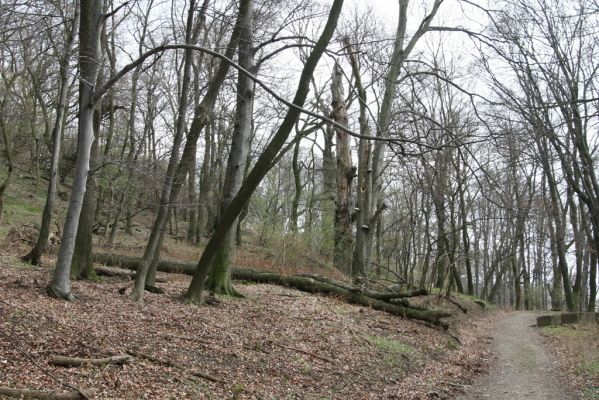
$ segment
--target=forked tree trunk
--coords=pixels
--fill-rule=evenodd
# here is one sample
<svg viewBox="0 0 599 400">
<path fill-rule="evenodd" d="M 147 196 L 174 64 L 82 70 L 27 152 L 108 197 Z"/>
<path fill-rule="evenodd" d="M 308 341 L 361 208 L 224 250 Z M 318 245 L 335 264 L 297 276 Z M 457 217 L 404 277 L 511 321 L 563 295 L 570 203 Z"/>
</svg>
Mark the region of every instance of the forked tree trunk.
<svg viewBox="0 0 599 400">
<path fill-rule="evenodd" d="M 137 271 L 136 277 L 133 289 L 130 295 L 132 299 L 139 301 L 143 299 L 147 276 L 153 259 L 158 248 L 162 231 L 165 227 L 169 214 L 169 201 L 171 197 L 171 191 L 176 171 L 180 158 L 180 148 L 182 144 L 184 135 L 186 120 L 191 77 L 192 55 L 192 49 L 184 49 L 183 74 L 181 86 L 181 90 L 173 142 L 165 176 L 162 186 L 159 208 L 146 246 L 142 260 L 142 266 Z M 193 40 L 193 24 L 195 8 L 195 0 L 190 0 L 187 21 L 185 39 L 185 44 L 192 44 Z"/>
<path fill-rule="evenodd" d="M 202 101 L 195 107 L 194 114 L 185 145 L 172 180 L 168 202 L 171 206 L 175 204 L 180 190 L 184 183 L 195 157 L 197 142 L 202 131 L 210 121 L 210 117 L 217 99 L 218 94 L 230 67 L 229 63 L 226 59 L 221 59 L 216 73 L 210 82 L 207 92 Z M 229 59 L 233 57 L 237 43 L 238 37 L 239 24 L 237 21 L 230 39 L 229 44 L 225 53 L 225 57 Z M 148 260 L 160 258 L 161 244 L 164 238 L 159 236 L 156 244 L 147 258 Z M 155 275 L 155 264 L 150 262 L 148 277 L 145 282 L 145 286 L 154 286 L 153 278 Z M 204 18 L 208 2 L 205 0 L 201 10 L 200 18 Z M 194 36 L 191 40 L 195 42 L 201 29 L 194 30 Z M 163 230 L 165 222 L 170 219 L 166 218 L 163 222 Z"/>
<path fill-rule="evenodd" d="M 352 272 L 352 276 L 356 277 L 361 276 L 366 276 L 368 272 L 368 264 L 370 260 L 372 212 L 370 198 L 372 191 L 372 181 L 371 144 L 369 140 L 364 139 L 360 139 L 358 150 L 358 160 L 356 206 L 356 238 L 353 253 Z M 358 60 L 355 52 L 347 39 L 344 44 L 347 48 L 358 94 L 359 107 L 360 111 L 359 122 L 361 135 L 370 136 L 370 131 L 367 106 L 367 95 L 362 83 L 360 70 Z"/>
</svg>

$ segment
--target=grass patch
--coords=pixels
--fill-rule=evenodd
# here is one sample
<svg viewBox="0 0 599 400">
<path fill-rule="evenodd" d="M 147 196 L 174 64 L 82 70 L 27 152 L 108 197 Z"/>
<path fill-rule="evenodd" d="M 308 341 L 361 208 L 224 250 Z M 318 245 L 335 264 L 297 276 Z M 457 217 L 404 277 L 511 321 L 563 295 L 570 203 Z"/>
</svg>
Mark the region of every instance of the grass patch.
<svg viewBox="0 0 599 400">
<path fill-rule="evenodd" d="M 584 336 L 584 332 L 564 325 L 549 325 L 551 326 L 541 327 L 541 333 L 546 336 L 561 337 L 575 337 Z"/>
<path fill-rule="evenodd" d="M 577 367 L 577 372 L 581 374 L 598 375 L 599 375 L 599 359 L 595 360 L 582 363 Z"/>
<path fill-rule="evenodd" d="M 381 350 L 392 353 L 408 356 L 415 354 L 418 351 L 409 345 L 396 340 L 380 336 L 368 336 L 368 340 L 374 345 Z"/>
<path fill-rule="evenodd" d="M 599 400 L 599 387 L 590 387 L 585 389 L 582 393 L 582 400 Z"/>
</svg>

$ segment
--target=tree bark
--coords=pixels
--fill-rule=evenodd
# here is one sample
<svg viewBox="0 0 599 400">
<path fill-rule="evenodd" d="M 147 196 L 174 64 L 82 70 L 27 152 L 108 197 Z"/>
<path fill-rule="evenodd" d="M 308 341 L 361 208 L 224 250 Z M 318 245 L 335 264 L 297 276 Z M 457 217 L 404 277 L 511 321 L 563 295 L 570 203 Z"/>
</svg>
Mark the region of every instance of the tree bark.
<svg viewBox="0 0 599 400">
<path fill-rule="evenodd" d="M 335 216 L 334 265 L 337 269 L 349 275 L 353 275 L 352 266 L 352 247 L 353 243 L 352 224 L 350 210 L 352 186 L 354 171 L 352 165 L 349 134 L 336 127 L 336 180 Z M 348 127 L 348 120 L 347 109 L 345 104 L 343 84 L 343 73 L 339 64 L 335 63 L 332 76 L 331 91 L 332 95 L 331 116 L 333 120 L 344 127 Z M 359 273 L 362 279 L 366 274 Z M 354 278 L 359 278 L 358 274 Z M 354 271 L 357 273 L 362 271 Z"/>
<path fill-rule="evenodd" d="M 72 299 L 69 277 L 79 220 L 89 171 L 90 153 L 94 136 L 93 127 L 93 117 L 95 106 L 93 99 L 94 86 L 97 80 L 100 64 L 100 34 L 103 21 L 104 0 L 81 0 L 80 5 L 79 65 L 80 73 L 79 98 L 79 116 L 77 158 L 75 166 L 73 185 L 63 232 L 62 241 L 53 278 L 49 286 L 49 291 L 53 296 L 64 299 Z"/>
</svg>

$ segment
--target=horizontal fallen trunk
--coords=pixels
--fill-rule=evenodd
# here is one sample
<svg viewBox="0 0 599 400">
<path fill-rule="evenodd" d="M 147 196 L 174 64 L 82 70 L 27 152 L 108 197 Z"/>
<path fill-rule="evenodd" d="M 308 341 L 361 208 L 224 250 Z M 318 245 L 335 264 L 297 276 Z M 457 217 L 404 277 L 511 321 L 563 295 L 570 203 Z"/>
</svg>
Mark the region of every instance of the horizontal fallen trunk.
<svg viewBox="0 0 599 400">
<path fill-rule="evenodd" d="M 51 357 L 50 363 L 57 366 L 76 367 L 85 365 L 104 366 L 111 364 L 117 364 L 117 365 L 129 363 L 132 361 L 132 357 L 129 355 L 120 355 L 101 358 L 84 358 L 72 357 L 60 356 L 56 355 Z"/>
<path fill-rule="evenodd" d="M 24 389 L 20 389 L 5 387 L 0 387 L 0 395 L 7 396 L 18 399 L 23 399 L 56 400 L 84 400 L 90 398 L 76 391 L 70 392 L 47 391 Z"/>
<path fill-rule="evenodd" d="M 392 314 L 414 319 L 421 320 L 440 326 L 447 328 L 447 324 L 440 319 L 452 316 L 451 312 L 443 310 L 422 310 L 404 306 L 399 304 L 393 304 L 374 298 L 362 293 L 350 290 L 334 285 L 307 277 L 299 276 L 286 276 L 267 272 L 263 272 L 248 270 L 243 271 L 238 270 L 235 278 L 254 282 L 267 283 L 286 286 L 310 293 L 318 293 L 338 296 L 344 299 L 349 303 L 356 304 L 387 312 Z"/>
<path fill-rule="evenodd" d="M 106 265 L 107 266 L 122 267 L 127 269 L 136 270 L 140 264 L 140 258 L 128 256 L 102 253 L 94 253 L 94 262 Z M 157 266 L 158 271 L 170 273 L 180 273 L 190 275 L 194 273 L 197 263 L 189 262 L 184 262 L 173 260 L 160 260 Z"/>
<path fill-rule="evenodd" d="M 133 271 L 123 270 L 117 271 L 106 268 L 96 267 L 95 270 L 96 275 L 100 276 L 113 277 L 123 278 L 130 279 L 135 279 L 135 272 Z M 159 283 L 164 283 L 168 281 L 162 278 L 156 278 L 155 281 Z"/>
<path fill-rule="evenodd" d="M 231 267 L 231 275 L 233 279 L 286 286 L 302 291 L 317 294 L 323 294 L 336 296 L 350 303 L 369 307 L 407 318 L 424 321 L 445 328 L 449 325 L 441 319 L 452 316 L 451 312 L 444 310 L 425 309 L 421 307 L 413 307 L 406 301 L 400 301 L 403 299 L 428 293 L 424 290 L 415 290 L 403 292 L 377 292 L 365 288 L 355 287 L 345 283 L 331 280 L 327 278 L 309 275 L 293 275 L 289 276 L 237 267 Z M 107 265 L 124 267 L 135 270 L 140 262 L 139 258 L 116 255 L 108 255 L 99 253 L 94 255 L 94 261 Z M 168 260 L 161 260 L 158 264 L 157 269 L 162 272 L 181 273 L 193 275 L 197 263 L 190 263 Z"/>
</svg>

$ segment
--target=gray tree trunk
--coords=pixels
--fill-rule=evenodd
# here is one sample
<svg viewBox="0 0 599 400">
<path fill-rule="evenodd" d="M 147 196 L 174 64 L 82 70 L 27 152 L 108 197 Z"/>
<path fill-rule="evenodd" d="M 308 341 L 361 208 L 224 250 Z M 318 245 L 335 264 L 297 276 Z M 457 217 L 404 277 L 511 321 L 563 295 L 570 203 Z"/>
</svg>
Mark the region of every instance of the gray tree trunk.
<svg viewBox="0 0 599 400">
<path fill-rule="evenodd" d="M 94 136 L 93 127 L 93 117 L 95 106 L 93 102 L 93 92 L 101 63 L 100 42 L 100 36 L 103 20 L 104 0 L 81 0 L 80 6 L 79 67 L 80 71 L 79 102 L 78 143 L 73 183 L 67 214 L 63 231 L 62 241 L 53 277 L 48 289 L 51 295 L 64 299 L 73 299 L 70 290 L 70 271 L 79 219 L 86 187 L 90 158 L 90 152 Z"/>
<path fill-rule="evenodd" d="M 351 201 L 352 183 L 354 172 L 352 165 L 349 134 L 336 127 L 336 141 L 337 145 L 336 154 L 336 186 L 335 209 L 334 264 L 336 268 L 348 275 L 352 275 L 352 249 L 353 241 L 352 224 L 350 210 Z M 332 76 L 331 91 L 332 95 L 331 114 L 333 120 L 344 127 L 348 127 L 348 120 L 347 109 L 345 104 L 343 84 L 343 73 L 339 64 L 335 63 Z"/>
</svg>

